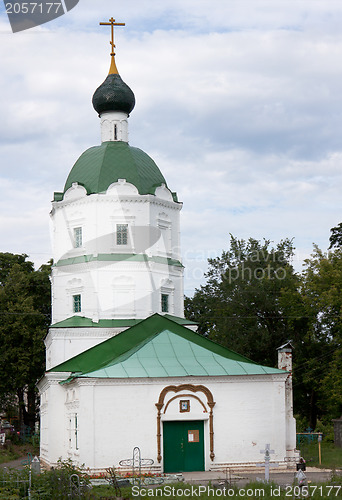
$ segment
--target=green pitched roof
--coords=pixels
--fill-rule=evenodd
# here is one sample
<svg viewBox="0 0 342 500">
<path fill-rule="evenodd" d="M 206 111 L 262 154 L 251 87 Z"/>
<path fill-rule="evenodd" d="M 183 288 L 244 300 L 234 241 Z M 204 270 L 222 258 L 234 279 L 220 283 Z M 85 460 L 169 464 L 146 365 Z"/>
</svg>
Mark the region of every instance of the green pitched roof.
<svg viewBox="0 0 342 500">
<path fill-rule="evenodd" d="M 64 189 L 64 193 L 76 182 L 86 188 L 88 194 L 105 192 L 112 183 L 116 182 L 120 179 L 124 179 L 135 186 L 140 194 L 154 194 L 157 187 L 167 183 L 158 167 L 151 157 L 141 150 L 121 141 L 103 142 L 100 146 L 92 147 L 86 150 L 75 163 L 67 179 Z M 61 198 L 60 193 L 55 193 L 55 199 L 57 202 Z M 174 201 L 177 201 L 177 195 L 173 193 Z"/>
<path fill-rule="evenodd" d="M 154 315 L 115 336 L 49 370 L 53 372 L 72 372 L 72 378 L 79 377 L 113 378 L 148 377 L 205 376 L 232 375 L 250 375 L 284 373 L 283 371 L 258 365 L 250 360 L 216 343 L 211 341 L 175 322 L 158 314 Z"/>
</svg>

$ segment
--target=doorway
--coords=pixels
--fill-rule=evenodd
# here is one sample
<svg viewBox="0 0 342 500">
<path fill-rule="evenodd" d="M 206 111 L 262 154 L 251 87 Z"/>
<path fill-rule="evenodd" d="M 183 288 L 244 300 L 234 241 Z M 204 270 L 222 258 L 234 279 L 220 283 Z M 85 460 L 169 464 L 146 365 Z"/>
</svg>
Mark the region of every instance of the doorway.
<svg viewBox="0 0 342 500">
<path fill-rule="evenodd" d="M 164 473 L 172 472 L 199 471 L 204 471 L 204 421 L 165 421 L 163 424 L 163 437 L 164 459 Z"/>
</svg>

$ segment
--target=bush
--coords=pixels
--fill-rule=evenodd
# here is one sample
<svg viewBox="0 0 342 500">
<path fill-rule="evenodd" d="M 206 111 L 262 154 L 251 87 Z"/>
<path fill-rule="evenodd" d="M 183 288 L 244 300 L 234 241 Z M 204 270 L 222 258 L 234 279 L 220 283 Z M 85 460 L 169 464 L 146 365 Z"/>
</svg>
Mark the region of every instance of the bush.
<svg viewBox="0 0 342 500">
<path fill-rule="evenodd" d="M 327 422 L 325 423 L 319 420 L 318 420 L 316 425 L 315 432 L 322 432 L 323 434 L 323 438 L 325 442 L 333 443 L 334 441 L 334 432 L 333 423 L 331 422 Z"/>
<path fill-rule="evenodd" d="M 90 494 L 88 486 L 89 482 L 88 477 L 83 468 L 84 467 L 76 467 L 70 459 L 65 461 L 59 460 L 58 462 L 58 466 L 48 471 L 45 471 L 39 475 L 33 475 L 32 480 L 32 500 L 36 499 L 43 500 L 62 500 L 70 498 L 90 498 Z"/>
<path fill-rule="evenodd" d="M 296 420 L 296 432 L 298 433 L 302 433 L 307 431 L 305 430 L 309 427 L 309 423 L 307 418 L 297 414 L 298 415 L 294 415 L 294 416 Z"/>
</svg>

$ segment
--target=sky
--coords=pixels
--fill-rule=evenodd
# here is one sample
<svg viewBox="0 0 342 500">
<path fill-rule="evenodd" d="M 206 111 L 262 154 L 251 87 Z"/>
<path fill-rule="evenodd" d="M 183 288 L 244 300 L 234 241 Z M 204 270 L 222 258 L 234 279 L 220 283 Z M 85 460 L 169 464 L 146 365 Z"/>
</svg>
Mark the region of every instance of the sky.
<svg viewBox="0 0 342 500">
<path fill-rule="evenodd" d="M 208 258 L 217 256 L 229 248 L 230 234 L 240 239 L 269 239 L 275 244 L 285 238 L 293 238 L 296 249 L 294 264 L 298 272 L 313 250 L 313 242 L 325 251 L 329 244 L 330 229 L 342 221 L 342 2 L 338 0 L 161 0 L 80 0 L 77 6 L 65 15 L 44 25 L 13 34 L 2 3 L 0 13 L 0 252 L 27 253 L 37 267 L 51 258 L 49 216 L 53 191 L 62 191 L 69 171 L 84 150 L 100 143 L 100 122 L 91 104 L 92 94 L 108 75 L 110 29 L 98 25 L 112 17 L 127 24 L 115 32 L 117 66 L 121 77 L 134 90 L 136 105 L 129 119 L 130 144 L 142 149 L 155 160 L 171 188 L 183 203 L 181 219 L 183 262 L 185 266 L 185 295 L 191 295 L 204 281 Z"/>
</svg>

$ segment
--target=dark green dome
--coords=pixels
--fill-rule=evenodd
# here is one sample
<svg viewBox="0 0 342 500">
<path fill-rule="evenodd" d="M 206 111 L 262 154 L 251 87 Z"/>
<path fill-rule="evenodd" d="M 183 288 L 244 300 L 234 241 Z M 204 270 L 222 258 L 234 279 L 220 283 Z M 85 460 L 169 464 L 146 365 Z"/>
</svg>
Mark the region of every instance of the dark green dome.
<svg viewBox="0 0 342 500">
<path fill-rule="evenodd" d="M 158 167 L 151 157 L 141 150 L 137 148 L 129 146 L 128 143 L 119 141 L 114 142 L 105 142 L 100 145 L 87 149 L 79 158 L 74 165 L 67 179 L 64 189 L 64 193 L 76 182 L 86 188 L 88 194 L 105 192 L 111 184 L 118 181 L 118 179 L 124 179 L 135 186 L 140 194 L 154 194 L 156 188 L 162 184 L 167 184 Z M 175 202 L 177 200 L 176 195 L 173 194 Z"/>
<path fill-rule="evenodd" d="M 129 115 L 135 105 L 135 97 L 133 92 L 130 88 L 121 78 L 119 74 L 109 74 L 103 83 L 98 87 L 93 96 L 92 100 L 94 109 L 98 112 L 99 116 L 102 112 L 109 111 L 121 111 Z"/>
</svg>

